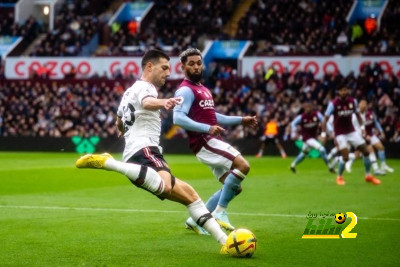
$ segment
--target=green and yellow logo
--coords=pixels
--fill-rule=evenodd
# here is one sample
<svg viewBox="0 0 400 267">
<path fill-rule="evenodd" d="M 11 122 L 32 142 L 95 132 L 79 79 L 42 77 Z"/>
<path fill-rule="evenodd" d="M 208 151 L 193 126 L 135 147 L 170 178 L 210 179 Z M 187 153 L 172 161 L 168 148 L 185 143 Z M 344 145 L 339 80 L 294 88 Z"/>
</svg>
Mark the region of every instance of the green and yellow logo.
<svg viewBox="0 0 400 267">
<path fill-rule="evenodd" d="M 92 136 L 88 138 L 84 138 L 79 136 L 73 136 L 71 139 L 74 144 L 75 144 L 75 148 L 76 152 L 81 154 L 84 153 L 94 153 L 96 150 L 96 146 L 100 140 L 101 139 L 97 136 Z"/>
<path fill-rule="evenodd" d="M 330 239 L 349 238 L 356 238 L 358 233 L 350 233 L 351 230 L 353 230 L 357 223 L 357 216 L 353 212 L 339 213 L 336 214 L 332 213 L 323 213 L 321 212 L 317 213 L 313 213 L 310 211 L 306 217 L 308 220 L 308 222 L 303 233 L 302 239 Z M 344 223 L 350 220 L 350 223 L 344 228 Z"/>
</svg>

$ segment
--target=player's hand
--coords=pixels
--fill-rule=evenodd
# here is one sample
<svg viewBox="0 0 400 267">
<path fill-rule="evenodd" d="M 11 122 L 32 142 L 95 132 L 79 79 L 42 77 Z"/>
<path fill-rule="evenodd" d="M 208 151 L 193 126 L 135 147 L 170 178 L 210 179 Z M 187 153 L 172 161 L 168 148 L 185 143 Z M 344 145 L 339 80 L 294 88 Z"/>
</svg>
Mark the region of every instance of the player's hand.
<svg viewBox="0 0 400 267">
<path fill-rule="evenodd" d="M 257 126 L 258 124 L 258 122 L 256 116 L 244 116 L 246 117 L 242 117 L 242 121 L 241 124 L 247 127 L 249 127 L 253 128 Z"/>
<path fill-rule="evenodd" d="M 381 132 L 380 135 L 380 137 L 382 141 L 385 140 L 386 137 L 384 132 Z"/>
<path fill-rule="evenodd" d="M 225 131 L 225 129 L 217 125 L 213 125 L 215 126 L 211 126 L 208 133 L 212 135 L 219 136 L 217 135 L 221 135 L 221 133 Z"/>
<path fill-rule="evenodd" d="M 180 100 L 181 99 L 173 97 L 175 98 L 171 98 L 167 99 L 166 100 L 164 104 L 164 108 L 167 110 L 170 110 L 174 108 L 175 106 L 180 104 Z"/>
<path fill-rule="evenodd" d="M 117 119 L 115 123 L 116 128 L 117 126 L 118 132 L 118 138 L 122 137 L 124 134 L 125 133 L 122 121 L 120 117 L 117 117 Z"/>
</svg>

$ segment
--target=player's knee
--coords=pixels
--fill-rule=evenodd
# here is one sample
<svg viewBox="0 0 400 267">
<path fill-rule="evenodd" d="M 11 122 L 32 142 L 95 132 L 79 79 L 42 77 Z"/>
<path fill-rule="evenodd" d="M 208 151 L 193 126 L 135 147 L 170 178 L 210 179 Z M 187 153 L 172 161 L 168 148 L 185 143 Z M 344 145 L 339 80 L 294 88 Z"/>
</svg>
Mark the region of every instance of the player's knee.
<svg viewBox="0 0 400 267">
<path fill-rule="evenodd" d="M 171 194 L 172 190 L 173 187 L 172 187 L 170 183 L 165 183 L 164 188 L 164 189 L 163 193 L 168 195 Z"/>
<path fill-rule="evenodd" d="M 250 165 L 242 156 L 238 163 L 236 167 L 234 168 L 237 169 L 245 175 L 247 175 L 249 173 L 250 169 Z"/>
</svg>

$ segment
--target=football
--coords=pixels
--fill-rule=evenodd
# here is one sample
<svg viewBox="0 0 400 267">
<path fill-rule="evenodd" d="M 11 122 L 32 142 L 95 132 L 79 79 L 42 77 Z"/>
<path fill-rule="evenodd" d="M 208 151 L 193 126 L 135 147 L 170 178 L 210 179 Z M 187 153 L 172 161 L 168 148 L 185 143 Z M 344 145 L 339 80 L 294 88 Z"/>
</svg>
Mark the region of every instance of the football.
<svg viewBox="0 0 400 267">
<path fill-rule="evenodd" d="M 339 224 L 341 224 L 345 222 L 346 218 L 346 216 L 342 213 L 337 213 L 335 216 L 335 221 Z"/>
<path fill-rule="evenodd" d="M 255 235 L 250 231 L 246 229 L 241 228 L 237 229 L 236 229 L 229 234 L 226 242 L 228 254 L 234 257 L 244 257 L 251 258 L 254 253 L 256 249 L 256 245 L 257 241 Z"/>
</svg>

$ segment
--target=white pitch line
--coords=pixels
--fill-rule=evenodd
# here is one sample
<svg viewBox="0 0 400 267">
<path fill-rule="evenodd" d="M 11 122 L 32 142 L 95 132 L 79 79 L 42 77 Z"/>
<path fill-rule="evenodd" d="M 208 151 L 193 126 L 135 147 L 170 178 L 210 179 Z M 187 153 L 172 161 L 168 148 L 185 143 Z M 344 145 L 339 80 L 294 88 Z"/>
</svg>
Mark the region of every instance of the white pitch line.
<svg viewBox="0 0 400 267">
<path fill-rule="evenodd" d="M 141 209 L 129 209 L 107 208 L 85 207 L 73 207 L 51 206 L 32 206 L 4 205 L 0 205 L 0 208 L 19 209 L 32 209 L 55 210 L 61 210 L 84 211 L 95 211 L 116 212 L 139 213 L 139 212 L 144 213 L 186 213 L 186 211 L 163 210 Z M 290 214 L 278 214 L 256 213 L 247 213 L 229 212 L 230 215 L 250 216 L 269 217 L 289 217 L 302 218 L 306 218 L 306 215 Z M 363 217 L 357 217 L 358 219 L 367 220 L 393 221 L 400 221 L 400 218 L 385 218 Z"/>
</svg>

